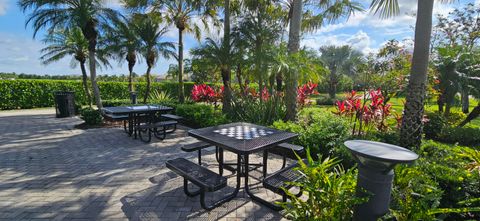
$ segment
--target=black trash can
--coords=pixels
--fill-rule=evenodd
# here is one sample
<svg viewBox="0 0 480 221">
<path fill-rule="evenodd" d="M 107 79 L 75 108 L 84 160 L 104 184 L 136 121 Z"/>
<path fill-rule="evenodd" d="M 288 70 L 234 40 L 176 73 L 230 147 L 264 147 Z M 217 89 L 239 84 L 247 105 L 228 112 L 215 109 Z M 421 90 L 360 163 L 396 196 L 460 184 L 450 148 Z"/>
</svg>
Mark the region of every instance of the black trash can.
<svg viewBox="0 0 480 221">
<path fill-rule="evenodd" d="M 56 117 L 58 118 L 75 116 L 75 105 L 74 92 L 64 91 L 56 91 L 58 92 L 54 92 L 55 105 L 56 111 Z"/>
</svg>

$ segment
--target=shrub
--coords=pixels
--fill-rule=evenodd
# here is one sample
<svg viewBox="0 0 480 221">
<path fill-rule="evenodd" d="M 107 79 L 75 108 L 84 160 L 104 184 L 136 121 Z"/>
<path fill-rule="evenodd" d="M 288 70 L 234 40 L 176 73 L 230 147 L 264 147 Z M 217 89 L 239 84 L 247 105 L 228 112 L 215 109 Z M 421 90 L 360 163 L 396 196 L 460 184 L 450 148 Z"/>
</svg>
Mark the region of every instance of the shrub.
<svg viewBox="0 0 480 221">
<path fill-rule="evenodd" d="M 216 111 L 212 106 L 203 104 L 180 104 L 176 106 L 175 113 L 180 116 L 184 117 L 185 123 L 190 126 L 196 128 L 206 127 L 211 126 L 222 124 L 227 122 L 226 118 L 220 111 Z"/>
<path fill-rule="evenodd" d="M 326 112 L 318 108 L 304 108 L 298 115 L 298 122 L 289 122 L 277 121 L 273 123 L 273 127 L 280 130 L 284 130 L 299 134 L 299 137 L 293 142 L 299 145 L 309 148 L 314 157 L 318 154 L 325 156 L 331 156 L 333 155 L 339 157 L 345 161 L 345 163 L 351 161 L 351 159 L 345 147 L 344 147 L 343 142 L 349 138 L 350 126 L 346 120 L 329 112 Z"/>
<path fill-rule="evenodd" d="M 344 170 L 335 159 L 326 158 L 322 161 L 316 162 L 310 158 L 308 164 L 300 162 L 298 170 L 305 174 L 306 178 L 300 182 L 293 183 L 293 185 L 299 187 L 308 198 L 305 199 L 297 197 L 291 193 L 288 193 L 292 201 L 281 204 L 285 210 L 285 216 L 290 219 L 297 220 L 351 220 L 354 206 L 365 201 L 367 199 L 356 197 L 356 181 L 357 169 Z"/>
<path fill-rule="evenodd" d="M 103 121 L 100 111 L 96 110 L 92 108 L 88 107 L 81 110 L 81 119 L 83 119 L 87 125 L 98 125 L 102 123 Z"/>
<path fill-rule="evenodd" d="M 102 103 L 104 107 L 108 107 L 121 106 L 126 106 L 131 105 L 131 100 L 127 99 L 114 99 L 110 100 L 102 100 Z"/>
<path fill-rule="evenodd" d="M 446 134 L 442 134 L 443 130 L 448 127 L 452 127 L 456 126 L 462 121 L 466 118 L 465 114 L 461 112 L 456 112 L 452 111 L 448 116 L 449 117 L 445 117 L 443 113 L 437 111 L 435 112 L 427 112 L 426 115 L 427 120 L 424 125 L 424 129 L 423 130 L 426 138 L 429 139 L 438 139 L 440 135 L 444 136 Z"/>
<path fill-rule="evenodd" d="M 54 106 L 53 91 L 71 91 L 75 92 L 75 103 L 87 105 L 88 103 L 82 84 L 81 80 L 0 80 L 0 109 L 20 109 L 42 107 L 49 107 Z M 98 82 L 102 100 L 122 100 L 130 98 L 128 87 L 128 82 Z M 174 82 L 152 82 L 152 91 L 164 91 L 176 96 L 178 89 L 178 83 Z M 138 96 L 137 100 L 142 100 L 145 90 L 145 82 L 135 83 Z M 185 82 L 185 94 L 190 94 L 194 83 L 189 82 Z"/>
<path fill-rule="evenodd" d="M 473 128 L 467 127 L 463 128 L 455 127 L 447 127 L 442 129 L 442 131 L 438 137 L 437 140 L 442 142 L 449 143 L 458 143 L 461 145 L 472 146 L 476 146 L 480 145 L 480 128 Z"/>
<path fill-rule="evenodd" d="M 262 100 L 252 97 L 246 97 L 235 99 L 232 104 L 232 111 L 229 116 L 234 121 L 239 121 L 248 122 L 261 125 L 271 125 L 275 121 L 285 118 L 286 114 L 286 107 L 281 96 L 277 95 L 270 96 L 264 96 Z"/>
</svg>

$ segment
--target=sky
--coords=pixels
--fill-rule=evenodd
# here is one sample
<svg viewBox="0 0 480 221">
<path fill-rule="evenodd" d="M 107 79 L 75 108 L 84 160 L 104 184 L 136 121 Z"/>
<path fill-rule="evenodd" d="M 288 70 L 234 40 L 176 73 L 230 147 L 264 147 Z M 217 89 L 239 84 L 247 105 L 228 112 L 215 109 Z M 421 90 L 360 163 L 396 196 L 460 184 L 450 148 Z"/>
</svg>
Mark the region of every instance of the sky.
<svg viewBox="0 0 480 221">
<path fill-rule="evenodd" d="M 400 0 L 400 14 L 394 18 L 382 19 L 366 10 L 365 12 L 357 12 L 347 19 L 343 19 L 333 24 L 327 24 L 312 33 L 303 33 L 300 45 L 316 49 L 324 45 L 350 45 L 354 48 L 366 54 L 375 52 L 390 39 L 396 39 L 410 46 L 414 35 L 415 18 L 417 0 Z M 46 32 L 42 29 L 34 40 L 32 26 L 25 26 L 26 15 L 17 7 L 17 0 L 0 0 L 0 72 L 11 72 L 32 74 L 67 75 L 80 75 L 79 67 L 74 68 L 70 67 L 70 58 L 66 58 L 55 63 L 43 65 L 39 59 L 41 55 L 40 49 L 46 46 L 41 41 Z M 458 0 L 452 4 L 442 4 L 437 0 L 434 6 L 434 14 L 441 14 L 445 15 L 456 8 L 460 8 L 467 3 L 473 3 L 480 4 L 480 0 Z M 127 63 L 120 64 L 112 60 L 112 68 L 99 70 L 98 74 L 128 74 Z M 152 74 L 164 74 L 168 69 L 169 65 L 177 61 L 161 59 L 152 70 Z M 189 34 L 184 38 L 186 58 L 189 57 L 188 50 L 201 44 Z M 166 35 L 166 41 L 176 42 L 178 37 L 176 29 L 172 28 Z M 140 75 L 146 72 L 146 64 L 142 62 L 135 66 L 134 71 Z M 115 0 L 107 0 L 107 6 L 116 9 L 121 9 L 121 5 Z M 371 0 L 357 0 L 367 8 Z M 217 37 L 217 31 L 203 34 L 209 37 Z"/>
</svg>

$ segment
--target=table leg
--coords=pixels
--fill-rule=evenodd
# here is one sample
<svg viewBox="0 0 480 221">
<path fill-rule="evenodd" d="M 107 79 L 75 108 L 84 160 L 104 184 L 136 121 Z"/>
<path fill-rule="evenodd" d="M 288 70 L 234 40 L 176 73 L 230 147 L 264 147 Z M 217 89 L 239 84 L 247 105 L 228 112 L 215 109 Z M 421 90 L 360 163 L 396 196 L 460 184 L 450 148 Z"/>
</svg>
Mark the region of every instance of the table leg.
<svg viewBox="0 0 480 221">
<path fill-rule="evenodd" d="M 129 136 L 132 136 L 133 132 L 134 124 L 133 126 L 134 122 L 133 116 L 130 112 L 129 114 L 128 121 L 128 132 Z"/>
<path fill-rule="evenodd" d="M 274 210 L 278 210 L 277 211 L 284 209 L 283 208 L 279 206 L 267 201 L 262 198 L 257 196 L 250 192 L 248 184 L 248 180 L 249 176 L 248 174 L 249 170 L 249 155 L 247 154 L 245 155 L 244 156 L 244 163 L 245 169 L 244 173 L 245 181 L 245 192 L 249 195 L 251 199 L 260 203 Z"/>
</svg>

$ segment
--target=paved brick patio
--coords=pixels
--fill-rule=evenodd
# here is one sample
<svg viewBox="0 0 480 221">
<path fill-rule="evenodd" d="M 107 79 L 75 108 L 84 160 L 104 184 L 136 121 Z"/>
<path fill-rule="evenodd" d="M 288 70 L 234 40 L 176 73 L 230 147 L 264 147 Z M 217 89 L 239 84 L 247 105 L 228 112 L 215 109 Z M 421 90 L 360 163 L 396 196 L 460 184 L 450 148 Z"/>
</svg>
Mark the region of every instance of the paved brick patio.
<svg viewBox="0 0 480 221">
<path fill-rule="evenodd" d="M 183 153 L 179 147 L 182 143 L 193 142 L 193 139 L 185 136 L 186 128 L 182 127 L 174 134 L 169 135 L 165 141 L 154 140 L 149 144 L 130 138 L 119 128 L 107 128 L 83 130 L 73 129 L 74 125 L 83 122 L 77 118 L 54 119 L 54 109 L 36 109 L 38 110 L 0 111 L 0 219 L 7 220 L 166 220 L 282 220 L 279 213 L 253 202 L 241 191 L 237 198 L 209 212 L 200 208 L 199 197 L 188 198 L 183 192 L 183 180 L 165 168 L 165 161 L 177 157 L 195 158 L 196 153 Z M 258 181 L 253 183 L 253 191 L 268 199 L 279 199 L 274 194 L 258 187 Z M 213 171 L 217 171 L 214 162 L 214 150 L 210 149 L 206 154 L 205 161 Z M 209 196 L 215 198 L 232 190 L 235 182 L 233 176 L 229 181 L 229 187 Z M 280 159 L 270 158 L 269 167 L 276 170 L 280 167 Z M 226 153 L 226 158 L 233 161 L 235 155 Z M 258 157 L 251 161 L 260 161 Z M 258 178 L 261 173 L 254 173 Z"/>
</svg>

